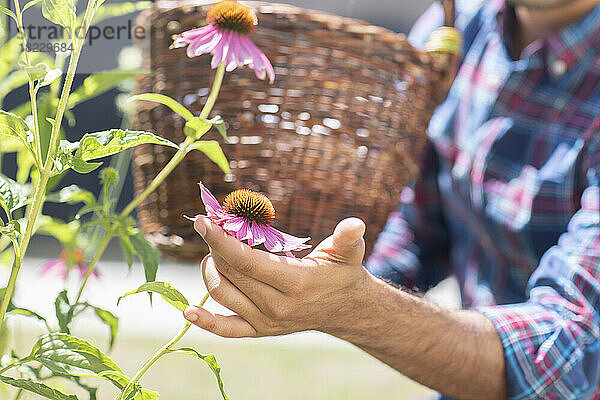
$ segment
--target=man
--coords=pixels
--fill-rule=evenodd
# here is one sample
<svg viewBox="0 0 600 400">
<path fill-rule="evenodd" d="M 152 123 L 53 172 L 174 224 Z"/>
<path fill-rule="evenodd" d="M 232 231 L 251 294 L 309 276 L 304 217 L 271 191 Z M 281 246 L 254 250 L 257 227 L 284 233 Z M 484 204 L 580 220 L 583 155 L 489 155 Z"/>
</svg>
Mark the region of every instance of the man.
<svg viewBox="0 0 600 400">
<path fill-rule="evenodd" d="M 197 220 L 196 229 L 210 246 L 212 255 L 202 261 L 204 279 L 212 297 L 238 314 L 224 317 L 193 306 L 185 311 L 186 318 L 201 327 L 224 337 L 279 335 L 314 328 L 351 342 L 409 377 L 453 398 L 478 399 L 599 398 L 600 390 L 600 118 L 600 32 L 600 0 L 488 0 L 470 12 L 459 10 L 458 27 L 465 39 L 461 67 L 447 100 L 439 107 L 432 119 L 422 175 L 413 188 L 404 192 L 398 212 L 392 216 L 367 265 L 370 271 L 386 280 L 375 278 L 362 267 L 365 225 L 358 219 L 342 220 L 332 235 L 303 260 L 284 258 L 253 249 L 231 237 L 206 219 Z M 453 273 L 459 278 L 465 310 L 447 311 L 392 286 L 387 281 L 425 290 Z M 416 26 L 411 40 L 420 44 L 442 19 L 436 6 Z"/>
</svg>

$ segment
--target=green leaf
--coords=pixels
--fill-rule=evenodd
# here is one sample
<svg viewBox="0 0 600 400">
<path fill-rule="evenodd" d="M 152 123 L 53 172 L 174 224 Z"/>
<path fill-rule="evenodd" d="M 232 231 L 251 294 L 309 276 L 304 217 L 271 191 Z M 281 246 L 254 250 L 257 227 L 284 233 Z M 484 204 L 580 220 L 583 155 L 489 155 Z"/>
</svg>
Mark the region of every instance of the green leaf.
<svg viewBox="0 0 600 400">
<path fill-rule="evenodd" d="M 168 140 L 149 132 L 139 131 L 133 131 L 117 129 L 112 130 L 85 134 L 80 141 L 75 156 L 85 161 L 106 157 L 127 149 L 143 144 L 156 144 L 168 146 L 179 149 L 177 145 Z"/>
<path fill-rule="evenodd" d="M 121 380 L 115 379 L 109 373 L 114 371 L 123 375 L 121 370 L 112 360 L 96 347 L 85 341 L 63 333 L 51 333 L 40 338 L 33 347 L 30 357 L 41 363 L 53 373 L 67 375 L 85 377 L 94 377 L 108 380 L 120 389 L 123 388 Z"/>
<path fill-rule="evenodd" d="M 73 314 L 74 308 L 70 304 L 67 295 L 67 291 L 63 289 L 58 295 L 55 301 L 55 308 L 56 316 L 58 320 L 59 326 L 61 332 L 69 334 L 70 333 L 69 326 L 73 318 Z"/>
<path fill-rule="evenodd" d="M 44 0 L 32 0 L 25 4 L 25 5 L 22 10 L 22 12 L 23 12 L 33 6 L 37 5 L 43 1 Z"/>
<path fill-rule="evenodd" d="M 46 195 L 46 201 L 50 202 L 63 203 L 67 203 L 71 204 L 82 203 L 92 206 L 96 204 L 96 199 L 94 195 L 90 192 L 75 185 L 71 185 L 61 189 L 60 191 Z"/>
<path fill-rule="evenodd" d="M 28 83 L 29 82 L 29 78 L 25 70 L 15 70 L 6 77 L 0 80 L 0 102 L 10 93 L 16 89 Z M 26 105 L 28 105 L 27 114 L 31 113 L 30 103 Z M 13 109 L 13 114 L 22 115 L 14 111 L 17 111 Z"/>
<path fill-rule="evenodd" d="M 17 17 L 14 13 L 14 12 L 2 6 L 0 6 L 0 12 L 4 13 L 5 14 L 10 17 L 16 22 L 18 21 Z"/>
<path fill-rule="evenodd" d="M 136 395 L 130 398 L 137 400 L 157 400 L 159 397 L 158 393 L 150 390 L 144 389 L 139 390 L 139 384 L 137 385 L 132 385 L 132 389 L 131 387 L 126 395 L 127 396 Z M 125 375 L 121 372 L 113 371 L 106 371 L 99 374 L 102 378 L 107 379 L 113 382 L 118 387 L 122 390 L 129 384 L 130 378 Z"/>
<path fill-rule="evenodd" d="M 8 377 L 0 375 L 0 379 L 3 383 L 25 390 L 32 392 L 41 396 L 48 399 L 55 400 L 78 400 L 78 397 L 74 395 L 67 395 L 63 393 L 56 389 L 50 387 L 42 383 L 35 382 L 30 380 L 22 379 L 15 379 Z"/>
<path fill-rule="evenodd" d="M 34 66 L 30 66 L 20 61 L 18 64 L 27 74 L 29 78 L 33 81 L 40 81 L 40 87 L 47 86 L 52 83 L 62 75 L 62 71 L 58 68 L 51 68 L 44 63 L 39 63 Z"/>
<path fill-rule="evenodd" d="M 217 115 L 212 119 L 207 121 L 216 127 L 218 131 L 226 142 L 228 142 L 228 140 L 226 128 L 225 123 L 221 116 Z"/>
<path fill-rule="evenodd" d="M 194 150 L 198 150 L 202 152 L 212 161 L 216 164 L 227 174 L 231 173 L 227 159 L 220 146 L 217 141 L 199 141 L 191 144 L 189 148 L 188 147 L 188 152 Z"/>
<path fill-rule="evenodd" d="M 31 189 L 28 185 L 20 184 L 5 176 L 0 173 L 0 205 L 9 215 L 13 211 L 26 205 L 28 201 L 28 195 Z"/>
<path fill-rule="evenodd" d="M 132 96 L 131 100 L 140 100 L 160 103 L 168 107 L 173 111 L 188 121 L 194 118 L 193 114 L 189 110 L 172 98 L 165 95 L 152 93 L 147 93 L 143 94 Z"/>
<path fill-rule="evenodd" d="M 97 400 L 97 392 L 98 388 L 90 386 L 87 385 L 82 382 L 80 377 L 76 376 L 63 375 L 59 374 L 54 374 L 53 372 L 52 376 L 57 377 L 69 380 L 73 382 L 79 386 L 79 387 L 88 392 L 89 398 L 89 400 Z"/>
<path fill-rule="evenodd" d="M 161 254 L 154 244 L 151 243 L 143 237 L 142 233 L 135 235 L 129 237 L 130 241 L 135 251 L 142 262 L 144 268 L 146 280 L 147 282 L 151 282 L 155 281 Z"/>
<path fill-rule="evenodd" d="M 129 238 L 129 236 L 123 235 L 122 234 L 119 238 L 120 242 L 120 246 L 122 251 L 123 257 L 125 260 L 127 264 L 129 269 L 133 268 L 132 267 L 133 261 L 133 257 L 135 253 L 135 251 L 131 242 Z"/>
<path fill-rule="evenodd" d="M 104 164 L 101 162 L 93 162 L 89 163 L 76 156 L 72 159 L 72 169 L 78 173 L 83 174 L 87 174 L 95 170 Z"/>
<path fill-rule="evenodd" d="M 66 223 L 48 216 L 41 216 L 39 219 L 39 224 L 38 233 L 50 235 L 58 240 L 65 245 L 74 243 L 75 238 L 79 230 L 80 226 L 79 221 L 75 220 Z"/>
<path fill-rule="evenodd" d="M 141 70 L 123 70 L 116 69 L 96 73 L 86 78 L 81 85 L 74 90 L 69 97 L 67 108 L 72 108 L 81 103 L 98 96 L 112 89 L 124 81 L 132 78 L 139 74 Z M 109 6 L 111 5 L 102 6 L 101 10 Z M 115 4 L 115 6 L 120 6 L 123 4 Z"/>
<path fill-rule="evenodd" d="M 28 149 L 31 149 L 30 145 L 33 141 L 33 134 L 24 120 L 16 115 L 0 109 L 0 136 L 6 136 L 17 139 L 23 143 Z"/>
<path fill-rule="evenodd" d="M 109 327 L 110 332 L 110 336 L 109 349 L 112 349 L 118 330 L 119 323 L 119 319 L 115 315 L 108 311 L 98 307 L 89 305 L 89 306 L 93 308 L 95 312 L 99 319 Z"/>
<path fill-rule="evenodd" d="M 76 17 L 76 6 L 74 0 L 43 0 L 42 5 L 42 13 L 45 18 L 54 23 L 62 26 L 70 32 L 72 32 L 75 25 Z"/>
<path fill-rule="evenodd" d="M 187 136 L 192 138 L 197 139 L 201 138 L 205 133 L 209 131 L 212 126 L 212 124 L 203 119 L 196 117 L 194 117 L 185 124 L 184 128 L 184 132 Z"/>
<path fill-rule="evenodd" d="M 50 85 L 51 84 L 55 81 L 62 76 L 62 70 L 58 68 L 53 68 L 55 69 L 48 68 L 43 78 L 40 82 L 41 87 Z"/>
<path fill-rule="evenodd" d="M 103 5 L 94 16 L 93 23 L 96 24 L 101 21 L 107 19 L 124 15 L 132 13 L 143 10 L 152 6 L 153 2 L 149 1 L 139 1 L 135 2 L 127 2 L 115 4 L 111 4 Z"/>
<path fill-rule="evenodd" d="M 142 285 L 138 288 L 123 295 L 118 299 L 118 304 L 123 298 L 133 294 L 145 292 L 151 292 L 160 294 L 164 299 L 179 310 L 183 312 L 189 304 L 186 297 L 168 283 L 164 282 L 150 282 Z"/>
<path fill-rule="evenodd" d="M 226 142 L 228 141 L 225 124 L 221 116 L 217 116 L 212 119 L 208 120 L 197 117 L 195 117 L 188 121 L 184 127 L 184 132 L 186 135 L 195 139 L 199 139 L 200 138 L 209 131 L 212 126 L 215 126 L 219 132 Z"/>
<path fill-rule="evenodd" d="M 216 376 L 219 388 L 224 400 L 228 400 L 228 397 L 224 391 L 223 382 L 220 375 L 221 368 L 217 362 L 215 357 L 213 354 L 203 355 L 198 352 L 192 348 L 179 348 L 181 349 L 171 350 L 170 353 L 181 353 L 196 356 L 205 361 Z"/>
<path fill-rule="evenodd" d="M 43 64 L 39 64 L 34 66 L 29 66 L 22 61 L 18 61 L 20 62 L 18 64 L 20 68 L 24 70 L 32 81 L 35 81 L 40 79 L 43 78 L 47 71 L 47 67 Z"/>
<path fill-rule="evenodd" d="M 34 318 L 39 320 L 45 323 L 46 324 L 47 323 L 46 319 L 37 313 L 28 309 L 17 307 L 16 307 L 9 305 L 9 310 L 6 312 L 11 315 L 17 315 Z"/>
</svg>

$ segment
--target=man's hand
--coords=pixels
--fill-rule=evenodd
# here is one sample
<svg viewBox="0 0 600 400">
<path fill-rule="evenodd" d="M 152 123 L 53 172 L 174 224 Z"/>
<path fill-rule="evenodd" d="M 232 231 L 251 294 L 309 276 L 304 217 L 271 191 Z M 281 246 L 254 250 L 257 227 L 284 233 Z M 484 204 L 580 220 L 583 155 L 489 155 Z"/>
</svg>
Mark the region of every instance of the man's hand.
<svg viewBox="0 0 600 400">
<path fill-rule="evenodd" d="M 202 262 L 203 278 L 212 298 L 237 314 L 233 316 L 215 315 L 202 308 L 190 307 L 185 311 L 185 317 L 200 327 L 219 335 L 229 337 L 253 337 L 283 334 L 312 329 L 333 333 L 342 331 L 353 323 L 347 320 L 348 316 L 355 315 L 366 293 L 365 285 L 370 277 L 362 265 L 365 248 L 364 239 L 365 225 L 360 219 L 352 218 L 341 221 L 331 236 L 320 244 L 311 254 L 301 260 L 278 256 L 252 248 L 225 233 L 222 229 L 206 218 L 199 218 L 194 226 L 211 248 L 211 252 Z"/>
<path fill-rule="evenodd" d="M 188 320 L 209 331 L 224 337 L 253 337 L 284 334 L 312 329 L 335 335 L 356 345 L 414 380 L 454 398 L 467 399 L 506 399 L 506 387 L 503 348 L 498 333 L 489 319 L 478 312 L 445 310 L 399 290 L 372 276 L 361 266 L 364 253 L 364 222 L 354 218 L 342 221 L 336 228 L 333 235 L 320 244 L 310 255 L 300 260 L 278 256 L 252 248 L 225 233 L 221 228 L 207 219 L 201 217 L 194 226 L 211 248 L 211 254 L 202 261 L 203 278 L 213 299 L 235 312 L 233 316 L 216 315 L 202 308 L 188 307 L 184 314 Z"/>
</svg>

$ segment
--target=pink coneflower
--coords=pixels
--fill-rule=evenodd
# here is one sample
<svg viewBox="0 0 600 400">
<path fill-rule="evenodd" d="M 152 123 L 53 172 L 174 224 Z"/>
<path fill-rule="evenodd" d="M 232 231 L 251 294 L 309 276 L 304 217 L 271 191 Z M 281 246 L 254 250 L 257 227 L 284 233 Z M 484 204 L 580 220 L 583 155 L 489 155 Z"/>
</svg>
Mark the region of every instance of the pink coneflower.
<svg viewBox="0 0 600 400">
<path fill-rule="evenodd" d="M 271 84 L 275 77 L 273 68 L 269 60 L 247 36 L 254 31 L 257 24 L 257 18 L 252 9 L 233 0 L 226 0 L 215 4 L 208 13 L 206 18 L 207 26 L 190 30 L 173 37 L 174 41 L 172 47 L 176 48 L 188 46 L 187 51 L 188 57 L 194 57 L 209 53 L 213 55 L 211 66 L 216 69 L 221 63 L 226 63 L 226 71 L 232 71 L 237 67 L 246 65 L 255 70 L 256 76 L 263 81 L 268 76 Z"/>
<path fill-rule="evenodd" d="M 66 278 L 70 268 L 74 268 L 80 272 L 82 279 L 85 275 L 88 268 L 87 264 L 84 262 L 85 258 L 83 251 L 77 248 L 75 248 L 70 252 L 65 249 L 60 253 L 60 258 L 54 259 L 47 262 L 43 265 L 40 271 L 40 275 L 44 275 L 55 269 L 63 278 Z M 99 276 L 98 270 L 94 270 L 93 275 L 97 277 Z"/>
<path fill-rule="evenodd" d="M 264 195 L 245 189 L 237 190 L 231 193 L 226 197 L 222 206 L 204 185 L 200 182 L 201 195 L 208 217 L 231 235 L 242 241 L 246 240 L 248 245 L 253 246 L 263 244 L 267 250 L 274 253 L 282 252 L 290 257 L 294 257 L 291 251 L 298 251 L 310 248 L 312 246 L 304 244 L 311 238 L 298 238 L 275 229 L 271 225 L 275 219 L 275 210 L 269 199 Z"/>
</svg>

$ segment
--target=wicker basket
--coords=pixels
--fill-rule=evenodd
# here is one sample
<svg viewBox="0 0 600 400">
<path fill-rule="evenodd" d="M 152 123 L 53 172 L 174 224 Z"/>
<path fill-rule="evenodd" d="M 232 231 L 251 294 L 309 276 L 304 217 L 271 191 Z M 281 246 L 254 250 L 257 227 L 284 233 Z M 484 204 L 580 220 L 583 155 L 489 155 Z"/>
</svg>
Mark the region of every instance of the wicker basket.
<svg viewBox="0 0 600 400">
<path fill-rule="evenodd" d="M 206 246 L 183 216 L 204 212 L 196 183 L 202 180 L 219 200 L 234 189 L 247 188 L 264 193 L 270 198 L 277 212 L 275 227 L 297 236 L 311 236 L 313 246 L 329 235 L 337 222 L 348 216 L 358 216 L 367 222 L 367 253 L 371 250 L 390 213 L 396 207 L 402 186 L 415 178 L 429 120 L 435 107 L 446 94 L 455 58 L 447 53 L 423 53 L 410 46 L 404 36 L 357 20 L 280 4 L 250 2 L 259 19 L 259 25 L 252 38 L 272 62 L 277 74 L 274 85 L 256 79 L 251 69 L 243 68 L 226 75 L 213 115 L 220 114 L 227 121 L 230 143 L 223 146 L 233 173 L 226 176 L 200 152 L 191 153 L 164 183 L 138 207 L 139 222 L 144 231 L 166 254 L 182 260 L 199 260 L 207 251 Z M 214 71 L 209 70 L 210 56 L 187 59 L 184 49 L 169 50 L 171 35 L 202 25 L 209 7 L 169 1 L 143 13 L 140 18 L 151 25 L 152 46 L 145 61 L 153 73 L 138 79 L 137 91 L 163 93 L 181 101 L 196 114 L 200 111 L 206 99 Z M 176 142 L 184 140 L 183 121 L 164 106 L 140 101 L 133 121 L 135 128 L 156 132 Z M 133 168 L 136 193 L 142 191 L 174 154 L 171 148 L 159 146 L 140 146 L 134 151 Z M 447 24 L 454 19 L 454 1 L 445 3 Z"/>
</svg>

